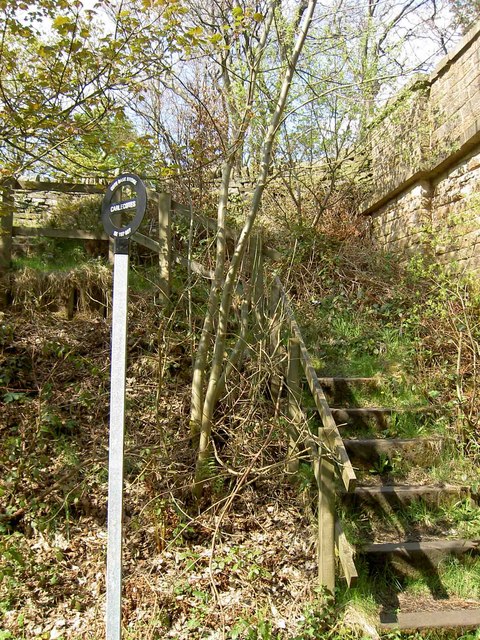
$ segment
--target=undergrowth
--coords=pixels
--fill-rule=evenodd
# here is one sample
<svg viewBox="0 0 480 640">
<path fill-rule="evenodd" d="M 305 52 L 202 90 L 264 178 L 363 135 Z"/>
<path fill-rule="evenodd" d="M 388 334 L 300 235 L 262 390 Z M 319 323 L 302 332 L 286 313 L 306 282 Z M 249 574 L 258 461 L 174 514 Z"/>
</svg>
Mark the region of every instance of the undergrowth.
<svg viewBox="0 0 480 640">
<path fill-rule="evenodd" d="M 478 365 L 480 354 L 480 290 L 473 279 L 417 256 L 401 267 L 395 257 L 376 252 L 362 240 L 334 243 L 328 238 L 313 237 L 298 247 L 285 274 L 297 303 L 298 314 L 306 340 L 314 356 L 320 375 L 330 376 L 379 377 L 378 391 L 355 392 L 355 404 L 359 406 L 371 403 L 402 408 L 428 407 L 441 418 L 429 426 L 409 425 L 409 417 L 399 415 L 390 435 L 401 434 L 411 438 L 416 428 L 425 433 L 445 430 L 458 444 L 462 443 L 471 460 L 479 456 Z"/>
<path fill-rule="evenodd" d="M 316 587 L 315 541 L 316 527 L 311 497 L 312 469 L 302 460 L 296 482 L 284 473 L 287 450 L 286 423 L 271 404 L 267 389 L 272 367 L 262 347 L 252 341 L 246 360 L 234 373 L 216 416 L 215 446 L 209 465 L 209 491 L 200 505 L 191 499 L 195 455 L 189 439 L 189 389 L 195 337 L 202 320 L 207 286 L 198 279 L 187 289 L 184 272 L 174 271 L 174 291 L 167 315 L 157 306 L 155 268 L 138 269 L 133 265 L 130 319 L 126 449 L 124 635 L 130 640 L 219 638 L 251 640 L 364 639 L 379 637 L 374 625 L 380 604 L 367 573 L 362 573 L 357 589 L 338 588 L 336 603 L 326 602 Z M 84 290 L 86 301 L 103 291 L 102 306 L 109 310 L 110 267 L 100 261 L 73 261 L 63 276 L 58 254 L 50 261 L 46 254 L 36 264 L 18 261 L 12 291 L 16 309 L 1 316 L 0 349 L 1 376 L 0 525 L 0 610 L 3 616 L 0 638 L 40 638 L 46 640 L 103 637 L 103 627 L 110 328 L 106 318 L 85 303 L 79 316 L 68 322 L 57 299 L 75 282 Z M 402 271 L 391 257 L 378 255 L 361 242 L 333 242 L 304 236 L 283 273 L 297 304 L 297 313 L 323 375 L 377 376 L 381 383 L 376 395 L 362 391 L 354 401 L 392 403 L 405 408 L 428 406 L 444 416 L 421 425 L 406 415 L 390 423 L 382 435 L 411 436 L 440 432 L 475 470 L 478 462 L 478 409 L 476 381 L 479 334 L 479 297 L 472 286 L 416 259 Z M 403 514 L 407 520 L 465 535 L 479 535 L 478 515 L 470 503 L 460 501 L 447 509 Z M 441 568 L 442 582 L 459 597 L 475 587 L 479 566 L 472 562 L 465 571 L 451 562 Z M 386 470 L 404 473 L 400 461 L 377 460 L 375 472 L 380 477 Z M 452 457 L 436 465 L 437 478 L 446 478 Z M 370 523 L 360 522 L 347 534 L 359 536 Z M 440 640 L 449 636 L 432 633 L 407 637 Z M 382 637 L 397 640 L 408 636 L 388 632 Z M 411 581 L 411 588 L 420 593 L 425 585 Z M 232 337 L 239 327 L 232 321 Z"/>
</svg>

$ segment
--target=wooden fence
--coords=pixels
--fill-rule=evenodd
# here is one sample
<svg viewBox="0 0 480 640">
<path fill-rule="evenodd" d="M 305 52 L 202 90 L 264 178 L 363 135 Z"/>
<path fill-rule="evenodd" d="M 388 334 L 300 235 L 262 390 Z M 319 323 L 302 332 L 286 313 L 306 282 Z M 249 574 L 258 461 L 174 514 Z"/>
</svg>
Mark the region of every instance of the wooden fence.
<svg viewBox="0 0 480 640">
<path fill-rule="evenodd" d="M 341 526 L 336 517 L 336 496 L 340 482 L 346 492 L 353 491 L 356 481 L 356 476 L 314 367 L 299 326 L 295 318 L 291 302 L 279 278 L 275 277 L 272 284 L 269 303 L 270 315 L 270 349 L 272 356 L 283 348 L 287 355 L 287 366 L 279 369 L 277 375 L 284 376 L 288 395 L 286 412 L 290 423 L 288 468 L 294 472 L 300 451 L 305 448 L 309 451 L 317 488 L 317 513 L 318 525 L 317 558 L 319 583 L 333 594 L 335 586 L 335 558 L 338 554 L 343 573 L 349 586 L 355 583 L 358 575 L 354 562 L 354 551 L 347 541 Z M 301 428 L 308 423 L 302 409 L 301 393 L 302 389 L 301 373 L 302 369 L 309 391 L 313 398 L 321 425 L 316 432 Z"/>
<path fill-rule="evenodd" d="M 189 221 L 193 219 L 195 226 L 215 232 L 217 225 L 214 219 L 194 213 L 187 207 L 174 201 L 168 193 L 148 190 L 148 199 L 157 207 L 156 240 L 137 232 L 132 237 L 135 242 L 158 254 L 159 268 L 159 287 L 163 301 L 168 301 L 170 294 L 171 271 L 173 262 L 183 265 L 199 276 L 212 279 L 214 273 L 195 260 L 189 260 L 183 256 L 175 253 L 172 248 L 172 224 L 175 220 L 182 219 Z M 112 259 L 111 242 L 106 233 L 72 229 L 64 229 L 48 227 L 20 226 L 15 225 L 14 187 L 0 186 L 0 280 L 7 273 L 11 265 L 13 237 L 34 237 L 63 238 L 87 241 L 92 240 L 110 242 L 110 256 Z M 20 184 L 22 191 L 46 191 L 50 188 L 61 193 L 98 194 L 105 188 L 98 185 L 66 185 L 28 181 Z M 280 253 L 269 247 L 263 247 L 264 254 L 277 260 Z M 226 235 L 228 240 L 235 242 L 236 232 L 227 228 Z M 3 298 L 0 298 L 0 307 L 6 304 L 6 289 L 2 288 Z"/>
<path fill-rule="evenodd" d="M 295 473 L 300 452 L 308 450 L 317 487 L 317 508 L 318 528 L 317 555 L 319 583 L 333 594 L 335 585 L 335 559 L 337 554 L 348 585 L 354 584 L 357 577 L 353 552 L 336 518 L 336 497 L 340 482 L 346 491 L 352 491 L 356 481 L 355 473 L 333 417 L 293 311 L 292 304 L 279 278 L 275 277 L 270 283 L 269 295 L 265 296 L 264 258 L 279 259 L 280 254 L 272 248 L 263 245 L 261 237 L 257 235 L 250 241 L 249 262 L 251 301 L 254 312 L 257 336 L 262 339 L 268 331 L 269 350 L 273 362 L 280 351 L 287 355 L 287 366 L 281 365 L 271 376 L 272 397 L 278 397 L 284 384 L 288 392 L 285 410 L 289 425 L 287 469 Z M 148 191 L 149 200 L 156 204 L 158 215 L 157 240 L 136 232 L 133 237 L 134 241 L 158 254 L 160 291 L 165 301 L 169 300 L 172 262 L 180 263 L 202 277 L 213 278 L 213 272 L 199 263 L 172 252 L 172 221 L 178 216 L 216 232 L 216 221 L 205 216 L 193 215 L 189 208 L 173 201 L 169 194 Z M 0 277 L 10 268 L 13 236 L 65 238 L 110 241 L 106 234 L 75 230 L 14 226 L 14 202 L 11 190 L 4 187 L 0 189 Z M 301 405 L 302 387 L 302 369 L 317 410 L 321 425 L 317 431 L 303 427 L 308 424 Z M 235 242 L 235 232 L 227 229 L 227 237 Z"/>
</svg>

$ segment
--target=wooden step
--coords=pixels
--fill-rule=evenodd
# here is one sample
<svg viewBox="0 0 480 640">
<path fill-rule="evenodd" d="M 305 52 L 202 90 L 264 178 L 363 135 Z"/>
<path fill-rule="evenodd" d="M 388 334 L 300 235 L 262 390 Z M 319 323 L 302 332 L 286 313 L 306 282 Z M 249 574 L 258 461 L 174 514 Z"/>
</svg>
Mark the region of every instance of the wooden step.
<svg viewBox="0 0 480 640">
<path fill-rule="evenodd" d="M 419 542 L 377 543 L 357 547 L 357 557 L 362 557 L 367 562 L 370 575 L 383 574 L 388 568 L 388 573 L 392 575 L 392 585 L 395 584 L 393 576 L 397 577 L 397 584 L 402 584 L 405 578 L 420 578 L 426 581 L 434 598 L 446 599 L 448 595 L 441 581 L 438 577 L 438 568 L 441 562 L 449 557 L 462 558 L 463 556 L 478 557 L 480 540 L 420 540 Z"/>
<path fill-rule="evenodd" d="M 480 626 L 480 608 L 468 608 L 464 609 L 452 609 L 454 610 L 443 609 L 432 611 L 400 612 L 384 613 L 380 614 L 380 619 L 379 626 L 381 630 L 394 629 L 405 631 L 410 631 L 434 629 L 474 629 Z"/>
<path fill-rule="evenodd" d="M 480 540 L 470 540 L 458 539 L 456 540 L 434 540 L 411 542 L 385 543 L 375 543 L 357 547 L 357 552 L 368 559 L 370 562 L 377 563 L 392 559 L 399 559 L 408 563 L 415 563 L 421 567 L 423 562 L 432 565 L 436 565 L 445 557 L 451 555 L 458 557 L 467 553 L 472 554 L 477 554 L 480 550 Z"/>
<path fill-rule="evenodd" d="M 351 460 L 359 464 L 370 465 L 374 465 L 376 459 L 383 455 L 391 459 L 397 455 L 403 460 L 420 465 L 431 463 L 432 459 L 440 453 L 443 445 L 443 439 L 439 438 L 430 438 L 392 439 L 374 438 L 372 439 L 344 439 L 344 443 Z"/>
<path fill-rule="evenodd" d="M 326 377 L 319 375 L 319 382 L 328 398 L 332 404 L 351 405 L 357 405 L 356 397 L 359 392 L 363 394 L 378 390 L 382 383 L 381 378 L 369 377 Z"/>
<path fill-rule="evenodd" d="M 338 426 L 347 425 L 359 428 L 370 426 L 374 426 L 378 429 L 382 430 L 388 428 L 391 416 L 395 414 L 411 415 L 420 418 L 432 413 L 432 407 L 404 408 L 380 407 L 347 407 L 331 406 L 331 412 Z"/>
<path fill-rule="evenodd" d="M 347 504 L 352 502 L 366 506 L 372 506 L 378 508 L 391 510 L 402 506 L 414 500 L 420 499 L 429 504 L 438 505 L 450 502 L 453 499 L 459 499 L 470 495 L 470 490 L 468 487 L 452 485 L 396 485 L 385 485 L 357 486 L 353 492 L 343 494 L 343 499 Z"/>
<path fill-rule="evenodd" d="M 346 385 L 365 384 L 374 386 L 378 386 L 379 382 L 379 378 L 373 377 L 344 377 L 338 376 L 328 377 L 324 377 L 318 374 L 317 373 L 320 384 L 325 387 L 332 387 L 335 385 Z"/>
</svg>

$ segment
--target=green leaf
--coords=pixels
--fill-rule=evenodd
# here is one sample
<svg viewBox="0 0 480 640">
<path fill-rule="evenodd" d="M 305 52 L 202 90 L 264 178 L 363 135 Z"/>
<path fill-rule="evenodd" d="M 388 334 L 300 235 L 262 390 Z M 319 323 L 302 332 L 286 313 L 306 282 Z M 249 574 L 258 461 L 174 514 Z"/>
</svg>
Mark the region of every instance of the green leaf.
<svg viewBox="0 0 480 640">
<path fill-rule="evenodd" d="M 22 392 L 7 392 L 3 397 L 3 401 L 8 404 L 16 401 L 24 399 L 24 398 L 26 394 Z"/>
<path fill-rule="evenodd" d="M 60 29 L 66 25 L 71 24 L 71 19 L 67 16 L 57 16 L 53 22 L 53 27 L 57 29 Z"/>
<path fill-rule="evenodd" d="M 15 562 L 22 567 L 25 566 L 25 561 L 22 555 L 17 549 L 13 548 L 10 548 L 6 550 L 6 552 L 10 557 Z"/>
</svg>

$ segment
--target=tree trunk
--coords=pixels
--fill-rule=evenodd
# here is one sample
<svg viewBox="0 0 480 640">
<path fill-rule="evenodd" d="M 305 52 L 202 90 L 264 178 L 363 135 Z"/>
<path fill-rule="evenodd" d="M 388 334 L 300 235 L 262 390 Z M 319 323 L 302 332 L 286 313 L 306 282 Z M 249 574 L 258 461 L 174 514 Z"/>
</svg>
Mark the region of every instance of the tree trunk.
<svg viewBox="0 0 480 640">
<path fill-rule="evenodd" d="M 275 110 L 269 127 L 264 140 L 263 151 L 259 175 L 254 193 L 250 210 L 239 238 L 226 276 L 218 312 L 218 321 L 209 379 L 204 401 L 200 433 L 200 439 L 194 486 L 193 490 L 196 497 L 201 496 L 206 477 L 206 466 L 210 451 L 210 443 L 213 421 L 213 414 L 218 396 L 217 390 L 224 366 L 224 358 L 228 321 L 232 302 L 232 298 L 244 253 L 260 208 L 262 195 L 266 184 L 270 167 L 274 140 L 278 129 L 281 123 L 296 66 L 311 23 L 317 0 L 310 0 L 306 12 L 306 16 L 297 38 L 280 90 Z"/>
<path fill-rule="evenodd" d="M 190 428 L 192 440 L 197 440 L 201 428 L 204 398 L 203 394 L 204 378 L 209 346 L 212 336 L 216 312 L 224 275 L 226 243 L 225 228 L 225 214 L 228 202 L 229 186 L 234 157 L 230 156 L 223 165 L 222 176 L 217 215 L 217 235 L 216 264 L 214 276 L 210 291 L 207 309 L 193 370 Z"/>
</svg>

